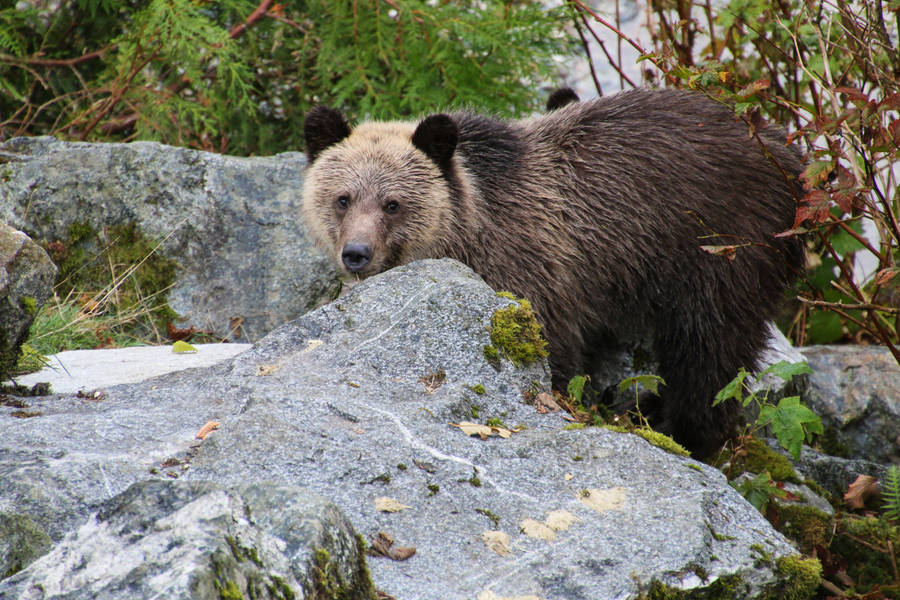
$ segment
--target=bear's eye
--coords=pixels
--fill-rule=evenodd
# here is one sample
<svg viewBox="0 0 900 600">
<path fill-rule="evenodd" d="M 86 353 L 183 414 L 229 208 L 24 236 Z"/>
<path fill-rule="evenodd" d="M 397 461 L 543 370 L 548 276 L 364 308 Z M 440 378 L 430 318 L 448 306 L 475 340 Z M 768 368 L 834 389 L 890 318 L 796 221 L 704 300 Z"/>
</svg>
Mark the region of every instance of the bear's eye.
<svg viewBox="0 0 900 600">
<path fill-rule="evenodd" d="M 388 201 L 384 206 L 384 211 L 389 214 L 393 214 L 397 212 L 399 208 L 399 203 L 396 201 Z"/>
<path fill-rule="evenodd" d="M 344 210 L 348 208 L 350 201 L 349 195 L 343 194 L 338 197 L 337 201 L 337 205 L 339 209 Z"/>
</svg>

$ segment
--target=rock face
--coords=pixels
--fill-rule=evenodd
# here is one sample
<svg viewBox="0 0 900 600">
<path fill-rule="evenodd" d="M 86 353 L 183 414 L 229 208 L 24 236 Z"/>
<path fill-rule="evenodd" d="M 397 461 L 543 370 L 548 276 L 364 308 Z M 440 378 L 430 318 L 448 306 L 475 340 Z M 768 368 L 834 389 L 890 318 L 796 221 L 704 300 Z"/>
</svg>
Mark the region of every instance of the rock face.
<svg viewBox="0 0 900 600">
<path fill-rule="evenodd" d="M 23 230 L 35 238 L 49 242 L 69 239 L 73 226 L 98 231 L 110 226 L 134 224 L 145 237 L 162 241 L 161 252 L 178 264 L 175 283 L 167 295 L 169 306 L 185 320 L 178 325 L 213 332 L 221 338 L 234 339 L 237 330 L 241 341 L 254 341 L 275 327 L 333 298 L 339 289 L 336 268 L 307 239 L 299 210 L 305 159 L 299 152 L 263 158 L 237 158 L 143 142 L 124 144 L 67 143 L 44 137 L 12 139 L 0 146 L 0 220 Z"/>
<path fill-rule="evenodd" d="M 293 597 L 324 598 L 324 589 L 358 589 L 357 599 L 374 597 L 360 543 L 350 524 L 335 506 L 301 488 L 269 485 L 244 485 L 225 489 L 211 482 L 148 481 L 135 484 L 99 506 L 96 513 L 29 568 L 0 585 L 16 591 L 18 600 L 29 600 L 60 596 L 73 600 L 159 597 L 188 600 L 218 600 L 222 598 L 284 599 Z M 342 572 L 352 575 L 347 581 L 340 578 Z"/>
<path fill-rule="evenodd" d="M 0 381 L 4 381 L 15 366 L 21 345 L 38 310 L 51 293 L 56 273 L 56 268 L 45 251 L 32 241 L 27 235 L 0 222 Z"/>
<path fill-rule="evenodd" d="M 814 374 L 810 375 L 806 401 L 809 407 L 822 418 L 823 424 L 831 430 L 842 454 L 850 458 L 886 463 L 900 463 L 900 367 L 887 349 L 879 346 L 815 346 L 801 349 Z"/>
<path fill-rule="evenodd" d="M 271 547 L 256 540 L 285 537 L 282 529 L 298 519 L 282 486 L 305 487 L 335 503 L 365 539 L 386 554 L 367 559 L 376 588 L 400 599 L 490 598 L 529 595 L 545 598 L 635 598 L 653 582 L 683 589 L 726 588 L 734 598 L 754 598 L 764 591 L 778 595 L 774 562 L 797 551 L 712 468 L 666 452 L 637 437 L 600 428 L 570 429 L 559 414 L 540 414 L 525 398 L 549 385 L 545 362 L 518 369 L 502 357 L 497 369 L 484 357 L 493 313 L 515 302 L 499 297 L 465 266 L 446 260 L 414 263 L 366 280 L 337 301 L 278 328 L 246 352 L 214 367 L 179 372 L 141 383 L 110 387 L 99 397 L 56 396 L 30 401 L 35 417 L 17 420 L 0 407 L 0 511 L 27 516 L 56 543 L 51 553 L 0 584 L 0 597 L 23 595 L 32 582 L 45 581 L 64 553 L 93 553 L 89 539 L 127 530 L 133 503 L 150 504 L 160 481 L 198 482 L 169 492 L 171 511 L 154 511 L 140 524 L 185 518 L 199 497 L 216 498 L 218 514 L 239 515 L 242 502 L 248 505 L 252 532 L 238 518 L 231 530 L 194 527 L 207 552 L 198 554 L 187 541 L 172 552 L 207 565 L 223 534 L 238 538 L 241 548 Z M 179 572 L 179 560 L 162 572 L 147 553 L 147 566 L 114 581 L 142 586 L 140 595 L 124 596 L 111 578 L 105 598 L 147 597 Z M 289 571 L 274 551 L 262 561 L 301 598 L 307 561 Z M 488 422 L 522 429 L 507 439 L 470 437 L 451 423 Z M 285 502 L 287 516 L 256 517 L 263 494 L 268 507 Z M 153 548 L 142 532 L 109 548 Z M 201 442 L 193 436 L 210 419 L 222 425 Z M 355 580 L 350 558 L 338 571 L 346 582 Z M 83 560 L 66 565 L 62 579 L 77 572 Z M 284 557 L 302 555 L 288 541 Z M 113 558 L 99 550 L 87 561 Z M 260 486 L 249 500 L 246 486 Z M 197 487 L 209 480 L 222 488 Z"/>
</svg>

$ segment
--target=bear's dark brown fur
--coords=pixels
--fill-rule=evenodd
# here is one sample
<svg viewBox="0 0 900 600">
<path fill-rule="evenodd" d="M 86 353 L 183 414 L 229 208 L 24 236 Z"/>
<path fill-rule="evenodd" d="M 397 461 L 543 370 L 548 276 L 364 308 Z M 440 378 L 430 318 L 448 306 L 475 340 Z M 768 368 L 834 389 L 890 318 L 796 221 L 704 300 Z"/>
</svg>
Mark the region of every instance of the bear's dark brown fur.
<svg viewBox="0 0 900 600">
<path fill-rule="evenodd" d="M 570 376 L 588 371 L 596 350 L 649 327 L 661 377 L 668 383 L 661 391 L 661 418 L 654 424 L 700 456 L 714 451 L 735 428 L 737 405 L 710 406 L 715 393 L 735 376 L 740 367 L 754 368 L 768 338 L 767 325 L 803 263 L 802 244 L 794 238 L 774 236 L 790 227 L 794 219 L 796 183 L 801 166 L 797 152 L 786 146 L 783 132 L 773 128 L 761 130 L 758 142 L 728 109 L 691 92 L 634 90 L 591 101 L 565 103 L 546 115 L 509 123 L 467 112 L 432 115 L 419 122 L 364 123 L 352 130 L 340 114 L 323 106 L 312 110 L 306 119 L 308 166 L 304 194 L 304 215 L 314 236 L 347 270 L 365 276 L 420 258 L 453 257 L 472 267 L 490 286 L 529 298 L 545 328 L 555 386 L 563 389 Z M 704 251 L 701 246 L 736 246 L 732 259 Z"/>
</svg>

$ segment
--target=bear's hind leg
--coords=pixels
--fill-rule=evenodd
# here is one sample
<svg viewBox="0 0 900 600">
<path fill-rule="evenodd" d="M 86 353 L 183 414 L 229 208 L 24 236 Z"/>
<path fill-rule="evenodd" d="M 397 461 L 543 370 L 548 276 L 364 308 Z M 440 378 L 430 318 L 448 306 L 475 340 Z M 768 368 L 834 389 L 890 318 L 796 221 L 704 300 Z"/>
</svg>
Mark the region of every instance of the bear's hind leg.
<svg viewBox="0 0 900 600">
<path fill-rule="evenodd" d="M 740 407 L 736 400 L 729 400 L 714 407 L 713 403 L 716 393 L 735 377 L 741 367 L 752 371 L 756 369 L 759 355 L 768 340 L 768 326 L 764 319 L 755 314 L 740 314 L 740 310 L 724 311 L 720 309 L 715 311 L 701 310 L 669 311 L 658 320 L 654 344 L 660 372 L 667 383 L 661 390 L 663 420 L 653 424 L 662 431 L 670 434 L 696 457 L 701 458 L 714 453 L 734 433 L 739 417 Z"/>
</svg>

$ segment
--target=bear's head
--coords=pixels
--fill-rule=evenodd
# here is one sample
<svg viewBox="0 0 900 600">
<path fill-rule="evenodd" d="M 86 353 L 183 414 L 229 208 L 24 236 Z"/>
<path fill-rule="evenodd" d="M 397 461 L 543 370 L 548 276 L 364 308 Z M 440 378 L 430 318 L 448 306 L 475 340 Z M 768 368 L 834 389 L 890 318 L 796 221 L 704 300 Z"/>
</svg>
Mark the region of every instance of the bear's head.
<svg viewBox="0 0 900 600">
<path fill-rule="evenodd" d="M 308 161 L 303 194 L 303 209 L 306 222 L 317 243 L 332 254 L 346 272 L 367 276 L 413 260 L 445 256 L 444 248 L 453 215 L 450 181 L 455 170 L 454 157 L 458 136 L 457 125 L 450 116 L 443 114 L 432 115 L 418 123 L 400 122 L 374 122 L 362 124 L 352 129 L 339 111 L 317 106 L 308 113 L 305 123 L 305 136 Z"/>
</svg>

